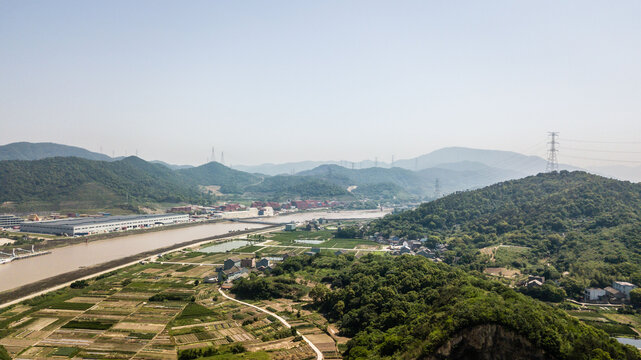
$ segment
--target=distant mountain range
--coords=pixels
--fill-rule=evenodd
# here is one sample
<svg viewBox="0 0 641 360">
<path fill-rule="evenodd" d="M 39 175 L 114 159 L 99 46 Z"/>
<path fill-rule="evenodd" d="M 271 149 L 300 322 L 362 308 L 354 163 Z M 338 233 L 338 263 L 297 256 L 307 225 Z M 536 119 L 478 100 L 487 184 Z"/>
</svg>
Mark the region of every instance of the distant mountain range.
<svg viewBox="0 0 641 360">
<path fill-rule="evenodd" d="M 104 154 L 90 151 L 79 147 L 53 143 L 48 142 L 40 143 L 17 142 L 0 146 L 0 161 L 5 160 L 39 160 L 54 157 L 76 157 L 90 160 L 109 161 L 117 161 L 127 157 L 117 157 L 113 158 Z M 173 165 L 159 160 L 155 160 L 150 162 L 163 165 L 173 170 L 193 167 L 190 165 Z"/>
<path fill-rule="evenodd" d="M 39 143 L 18 142 L 0 146 L 0 160 L 38 160 L 50 157 L 77 157 L 91 160 L 112 161 L 112 158 L 106 155 L 90 151 L 79 147 L 64 145 L 53 143 Z"/>
<path fill-rule="evenodd" d="M 67 199 L 79 199 L 86 202 L 86 207 L 122 203 L 123 199 L 144 203 L 209 201 L 210 196 L 224 194 L 262 200 L 275 200 L 293 198 L 320 198 L 388 200 L 428 200 L 437 196 L 463 190 L 472 190 L 502 181 L 520 178 L 543 171 L 546 163 L 543 158 L 504 151 L 482 150 L 457 147 L 441 149 L 416 158 L 396 161 L 393 167 L 368 167 L 358 168 L 347 162 L 309 162 L 263 165 L 255 167 L 237 166 L 234 170 L 215 161 L 196 167 L 169 164 L 159 161 L 147 161 L 134 157 L 116 159 L 76 147 L 50 143 L 22 143 L 0 146 L 0 203 L 6 201 L 35 203 L 42 201 L 54 208 Z M 609 167 L 594 170 L 599 174 L 640 181 L 641 167 Z M 300 169 L 292 175 L 286 168 L 297 165 Z M 562 165 L 560 169 L 577 170 L 571 165 Z"/>
<path fill-rule="evenodd" d="M 271 175 L 296 173 L 312 169 L 322 165 L 339 165 L 347 168 L 362 169 L 373 167 L 389 168 L 394 167 L 417 171 L 436 167 L 445 168 L 452 164 L 457 164 L 456 170 L 475 170 L 474 167 L 480 164 L 493 168 L 506 169 L 526 174 L 544 172 L 547 161 L 539 156 L 530 156 L 508 151 L 474 149 L 461 147 L 447 147 L 415 158 L 398 160 L 392 164 L 384 162 L 377 162 L 366 160 L 358 162 L 342 161 L 307 161 L 278 164 L 264 164 L 252 166 L 238 165 L 234 168 L 244 171 Z M 575 170 L 579 168 L 568 165 L 561 165 L 562 170 Z M 472 165 L 471 169 L 465 166 Z"/>
</svg>

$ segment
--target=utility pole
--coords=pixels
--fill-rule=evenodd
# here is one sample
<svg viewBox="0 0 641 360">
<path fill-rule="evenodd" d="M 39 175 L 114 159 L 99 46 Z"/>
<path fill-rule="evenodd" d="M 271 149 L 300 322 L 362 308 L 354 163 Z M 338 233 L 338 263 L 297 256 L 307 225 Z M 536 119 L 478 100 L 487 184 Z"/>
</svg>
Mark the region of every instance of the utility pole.
<svg viewBox="0 0 641 360">
<path fill-rule="evenodd" d="M 546 168 L 546 172 L 553 172 L 558 171 L 558 156 L 557 158 L 558 148 L 557 150 L 558 143 L 557 138 L 559 134 L 558 132 L 548 132 L 548 136 L 550 137 L 550 141 L 547 143 L 551 146 L 548 149 L 547 163 Z"/>
<path fill-rule="evenodd" d="M 434 194 L 434 198 L 436 199 L 440 198 L 441 194 L 441 192 L 440 183 L 438 178 L 435 179 Z"/>
</svg>

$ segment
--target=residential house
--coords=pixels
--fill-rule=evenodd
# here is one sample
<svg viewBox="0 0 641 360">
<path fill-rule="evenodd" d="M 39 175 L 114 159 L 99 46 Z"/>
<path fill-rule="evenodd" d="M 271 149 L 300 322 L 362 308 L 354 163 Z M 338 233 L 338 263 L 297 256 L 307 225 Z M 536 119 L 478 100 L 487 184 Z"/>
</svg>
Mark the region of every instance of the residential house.
<svg viewBox="0 0 641 360">
<path fill-rule="evenodd" d="M 431 259 L 435 258 L 435 253 L 430 250 L 431 249 L 422 248 L 415 254 L 422 256 L 426 258 Z"/>
<path fill-rule="evenodd" d="M 255 259 L 253 258 L 245 258 L 240 261 L 240 267 L 245 268 L 254 268 L 255 266 Z"/>
<path fill-rule="evenodd" d="M 237 258 L 230 258 L 226 260 L 225 260 L 223 264 L 223 270 L 227 270 L 230 269 L 235 266 L 236 267 L 240 267 L 241 265 L 241 260 Z"/>
<path fill-rule="evenodd" d="M 408 246 L 402 246 L 400 250 L 400 253 L 401 255 L 406 254 L 412 254 L 412 251 L 410 247 Z"/>
<path fill-rule="evenodd" d="M 270 260 L 266 258 L 261 258 L 261 259 L 257 261 L 255 265 L 257 269 L 258 268 L 263 267 L 267 268 L 271 267 L 271 260 Z"/>
<path fill-rule="evenodd" d="M 584 300 L 587 302 L 591 302 L 602 301 L 605 296 L 606 296 L 606 292 L 604 289 L 598 288 L 586 288 L 584 292 Z"/>
<path fill-rule="evenodd" d="M 616 303 L 619 302 L 623 302 L 624 299 L 626 299 L 626 295 L 620 291 L 612 287 L 609 286 L 603 289 L 607 292 L 606 293 L 607 297 L 609 298 L 610 302 Z"/>
<path fill-rule="evenodd" d="M 619 291 L 625 295 L 625 297 L 629 299 L 631 290 L 637 287 L 637 286 L 633 284 L 628 282 L 618 281 L 614 281 L 612 285 L 613 288 Z"/>
<path fill-rule="evenodd" d="M 218 273 L 218 281 L 222 283 L 223 282 L 231 282 L 239 278 L 248 276 L 249 275 L 249 271 L 245 269 L 242 269 L 238 267 L 235 266 L 231 268 L 224 270 L 223 271 Z"/>
</svg>

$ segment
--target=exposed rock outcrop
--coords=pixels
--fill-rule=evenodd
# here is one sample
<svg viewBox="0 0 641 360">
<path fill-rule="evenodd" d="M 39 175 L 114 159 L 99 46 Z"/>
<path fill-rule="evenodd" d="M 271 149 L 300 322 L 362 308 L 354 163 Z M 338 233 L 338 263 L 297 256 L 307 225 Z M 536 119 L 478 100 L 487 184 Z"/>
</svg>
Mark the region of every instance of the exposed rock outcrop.
<svg viewBox="0 0 641 360">
<path fill-rule="evenodd" d="M 462 331 L 455 335 L 438 349 L 437 352 L 428 358 L 430 360 L 453 359 L 458 360 L 553 360 L 553 357 L 546 355 L 544 351 L 533 346 L 531 342 L 521 335 L 511 330 L 505 328 L 499 325 L 490 324 L 473 327 Z"/>
</svg>

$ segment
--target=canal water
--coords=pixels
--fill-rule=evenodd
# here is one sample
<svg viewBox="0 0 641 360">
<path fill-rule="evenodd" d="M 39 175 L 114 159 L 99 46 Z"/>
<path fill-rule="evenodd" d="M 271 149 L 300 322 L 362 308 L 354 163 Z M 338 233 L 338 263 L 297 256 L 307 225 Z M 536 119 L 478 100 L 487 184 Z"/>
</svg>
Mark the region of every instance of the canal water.
<svg viewBox="0 0 641 360">
<path fill-rule="evenodd" d="M 252 242 L 243 240 L 233 240 L 229 241 L 202 248 L 198 250 L 199 252 L 212 253 L 220 253 L 229 251 L 243 247 L 252 244 Z"/>
<path fill-rule="evenodd" d="M 232 231 L 248 229 L 258 229 L 266 226 L 259 224 L 222 222 L 147 233 L 130 235 L 53 249 L 51 254 L 11 262 L 7 264 L 0 265 L 0 291 L 8 290 L 53 276 L 61 274 L 81 268 L 168 246 L 189 241 L 228 233 Z M 309 220 L 320 217 L 329 218 L 374 218 L 383 216 L 385 213 L 378 211 L 347 211 L 345 212 L 307 212 L 290 214 L 263 219 L 267 221 L 277 223 Z"/>
</svg>

